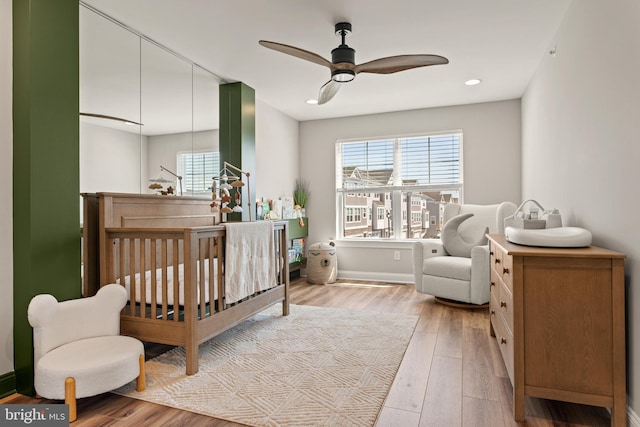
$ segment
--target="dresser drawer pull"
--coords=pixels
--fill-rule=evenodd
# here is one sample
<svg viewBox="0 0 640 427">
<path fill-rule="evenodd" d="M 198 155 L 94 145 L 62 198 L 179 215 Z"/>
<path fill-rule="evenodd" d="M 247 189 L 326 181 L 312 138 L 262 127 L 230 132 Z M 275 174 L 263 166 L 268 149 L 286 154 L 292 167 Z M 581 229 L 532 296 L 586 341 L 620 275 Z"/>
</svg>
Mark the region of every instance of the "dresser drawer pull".
<svg viewBox="0 0 640 427">
<path fill-rule="evenodd" d="M 500 340 L 500 343 L 503 344 L 507 344 L 507 339 L 502 337 Z"/>
<path fill-rule="evenodd" d="M 494 262 L 495 264 L 499 264 L 500 263 L 500 259 L 498 258 L 496 258 Z"/>
<path fill-rule="evenodd" d="M 507 268 L 503 268 L 503 274 L 509 274 L 509 269 Z"/>
<path fill-rule="evenodd" d="M 492 316 L 496 314 L 495 310 L 491 309 L 493 310 L 490 310 L 490 315 L 492 315 Z"/>
<path fill-rule="evenodd" d="M 507 306 L 507 305 L 506 301 L 500 301 L 500 307 L 502 307 L 506 308 Z"/>
<path fill-rule="evenodd" d="M 490 287 L 492 287 L 496 285 L 495 282 L 491 281 L 493 282 L 490 282 Z"/>
<path fill-rule="evenodd" d="M 490 251 L 490 256 L 493 256 L 494 254 L 494 252 L 492 251 Z"/>
</svg>

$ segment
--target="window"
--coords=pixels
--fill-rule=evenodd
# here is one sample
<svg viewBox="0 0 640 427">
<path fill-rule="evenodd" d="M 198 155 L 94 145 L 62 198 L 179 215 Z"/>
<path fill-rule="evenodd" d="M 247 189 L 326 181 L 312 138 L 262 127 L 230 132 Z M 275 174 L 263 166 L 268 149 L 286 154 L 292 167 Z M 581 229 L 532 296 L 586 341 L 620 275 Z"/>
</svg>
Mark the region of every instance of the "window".
<svg viewBox="0 0 640 427">
<path fill-rule="evenodd" d="M 183 177 L 184 195 L 207 195 L 211 192 L 212 178 L 218 175 L 220 168 L 219 152 L 208 151 L 206 152 L 179 152 L 177 155 L 177 174 Z"/>
<path fill-rule="evenodd" d="M 346 221 L 348 222 L 352 222 L 354 221 L 353 216 L 353 208 L 346 208 Z"/>
<path fill-rule="evenodd" d="M 435 134 L 363 141 L 345 141 L 336 143 L 336 171 L 339 235 L 344 238 L 369 236 L 368 237 L 401 239 L 412 238 L 428 238 L 437 236 L 440 231 L 441 204 L 452 202 L 461 203 L 463 186 L 462 171 L 462 132 L 449 132 Z M 368 216 L 363 208 L 362 217 L 352 209 L 353 204 L 363 206 L 373 213 Z M 347 226 L 347 222 L 363 222 L 356 232 Z M 437 221 L 422 220 L 438 216 Z M 349 199 L 347 208 L 347 195 Z"/>
<path fill-rule="evenodd" d="M 365 210 L 360 208 L 354 207 L 347 207 L 346 210 L 346 220 L 348 223 L 355 222 L 361 222 L 361 213 Z"/>
</svg>

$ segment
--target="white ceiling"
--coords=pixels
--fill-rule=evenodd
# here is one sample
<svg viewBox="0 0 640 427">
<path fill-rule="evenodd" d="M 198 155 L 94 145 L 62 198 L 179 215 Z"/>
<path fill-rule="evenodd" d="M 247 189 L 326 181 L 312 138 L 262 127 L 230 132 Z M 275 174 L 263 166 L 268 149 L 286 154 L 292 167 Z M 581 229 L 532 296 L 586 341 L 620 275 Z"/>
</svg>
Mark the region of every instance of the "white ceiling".
<svg viewBox="0 0 640 427">
<path fill-rule="evenodd" d="M 519 98 L 524 92 L 536 67 L 553 46 L 554 35 L 571 0 L 238 0 L 83 0 L 88 4 L 209 70 L 228 82 L 241 81 L 254 88 L 258 99 L 300 121 Z M 356 64 L 382 57 L 405 54 L 436 54 L 448 57 L 450 64 L 415 69 L 388 75 L 359 74 L 353 82 L 345 84 L 333 100 L 322 106 L 305 104 L 306 99 L 317 98 L 319 88 L 331 77 L 327 68 L 259 46 L 258 40 L 263 39 L 291 45 L 316 53 L 330 60 L 330 53 L 341 41 L 334 33 L 334 24 L 341 21 L 352 22 L 353 32 L 347 39 L 347 44 L 356 50 Z M 481 78 L 482 84 L 471 87 L 463 85 L 470 78 Z"/>
</svg>

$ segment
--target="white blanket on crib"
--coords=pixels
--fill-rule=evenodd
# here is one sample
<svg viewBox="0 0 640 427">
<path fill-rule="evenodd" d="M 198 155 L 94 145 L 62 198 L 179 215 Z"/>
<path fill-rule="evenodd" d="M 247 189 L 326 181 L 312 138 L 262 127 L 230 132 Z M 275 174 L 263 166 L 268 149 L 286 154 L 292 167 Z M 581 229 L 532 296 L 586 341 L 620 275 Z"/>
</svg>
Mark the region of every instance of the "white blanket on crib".
<svg viewBox="0 0 640 427">
<path fill-rule="evenodd" d="M 152 283 L 151 270 L 145 271 L 145 300 L 146 304 L 162 304 L 163 295 L 162 292 L 162 268 L 156 268 L 156 300 L 152 302 Z M 166 274 L 167 278 L 167 304 L 171 307 L 174 303 L 174 277 L 173 266 L 168 266 Z M 179 288 L 178 301 L 179 305 L 184 306 L 184 268 L 183 264 L 179 264 L 178 269 L 178 284 Z M 209 303 L 209 266 L 208 259 L 204 259 L 205 302 Z M 135 283 L 135 301 L 141 303 L 141 278 L 140 273 L 136 273 L 134 277 Z M 125 285 L 128 295 L 130 295 L 130 277 L 128 274 L 125 278 Z M 197 265 L 196 282 L 199 286 L 200 280 L 200 269 L 198 260 Z M 197 299 L 199 302 L 200 296 L 200 287 L 197 285 Z M 214 286 L 214 300 L 217 299 L 217 287 Z M 217 260 L 214 264 L 214 275 L 217 274 Z M 116 279 L 116 283 L 120 284 L 120 279 Z"/>
<path fill-rule="evenodd" d="M 226 223 L 225 285 L 226 303 L 233 303 L 262 290 L 266 290 L 276 286 L 276 273 L 273 225 L 271 221 L 259 221 L 255 222 L 248 222 Z"/>
</svg>

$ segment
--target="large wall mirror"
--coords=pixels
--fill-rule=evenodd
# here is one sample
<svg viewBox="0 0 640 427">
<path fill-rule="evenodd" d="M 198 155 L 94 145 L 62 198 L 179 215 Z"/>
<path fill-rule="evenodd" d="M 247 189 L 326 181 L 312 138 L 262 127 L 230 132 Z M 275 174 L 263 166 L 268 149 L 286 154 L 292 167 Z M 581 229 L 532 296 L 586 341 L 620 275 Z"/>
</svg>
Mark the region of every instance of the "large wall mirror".
<svg viewBox="0 0 640 427">
<path fill-rule="evenodd" d="M 172 194 L 207 197 L 212 177 L 218 173 L 218 136 L 219 122 L 218 91 L 221 81 L 213 74 L 175 53 L 144 37 L 84 4 L 80 3 L 80 192 L 166 193 L 171 188 Z"/>
</svg>

